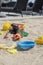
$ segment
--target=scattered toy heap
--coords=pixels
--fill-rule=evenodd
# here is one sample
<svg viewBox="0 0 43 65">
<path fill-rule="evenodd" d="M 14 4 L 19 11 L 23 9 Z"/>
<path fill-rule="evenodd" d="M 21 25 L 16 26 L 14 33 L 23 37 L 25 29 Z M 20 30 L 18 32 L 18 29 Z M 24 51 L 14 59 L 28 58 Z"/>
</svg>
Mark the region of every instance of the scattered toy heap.
<svg viewBox="0 0 43 65">
<path fill-rule="evenodd" d="M 12 40 L 13 39 L 15 41 L 19 40 L 23 37 L 27 37 L 28 35 L 28 33 L 24 31 L 25 25 L 23 24 L 18 24 L 14 23 L 12 24 L 9 22 L 5 22 L 3 26 L 3 28 L 1 32 L 0 30 L 0 35 L 4 34 L 2 33 L 4 32 L 2 31 L 7 31 L 7 32 L 4 37 L 4 39 L 8 38 L 8 33 L 13 34 Z M 24 50 L 31 48 L 32 48 L 36 45 L 35 44 L 36 41 L 36 44 L 43 44 L 43 36 L 40 36 L 36 39 L 34 43 L 33 41 L 22 41 L 18 42 L 17 46 L 18 46 L 22 49 L 26 49 Z M 15 48 L 14 46 L 8 47 L 4 46 L 0 46 L 0 49 L 8 50 L 6 51 L 12 54 L 14 54 L 18 52 Z"/>
<path fill-rule="evenodd" d="M 9 33 L 13 34 L 13 38 L 12 36 L 13 40 L 19 40 L 23 37 L 27 37 L 28 35 L 28 33 L 24 31 L 24 24 L 18 24 L 14 23 L 12 24 L 8 22 L 6 22 L 5 24 L 4 22 L 3 29 L 1 30 L 6 31 L 7 31 L 8 29 Z M 8 33 L 6 33 L 6 36 L 5 34 L 4 39 L 7 38 L 8 38 Z M 1 34 L 1 33 L 0 32 L 0 34 Z"/>
<path fill-rule="evenodd" d="M 7 39 L 8 37 L 9 32 L 10 34 L 14 34 L 13 35 L 12 39 L 16 41 L 19 40 L 23 37 L 27 37 L 28 35 L 28 33 L 24 31 L 25 26 L 23 25 L 25 24 L 18 24 L 14 23 L 12 24 L 9 22 L 5 22 L 3 26 L 2 31 L 0 31 L 0 35 L 4 34 L 2 33 L 4 32 L 5 34 L 4 39 Z M 1 49 L 5 50 L 11 54 L 15 54 L 18 53 L 17 48 L 16 50 L 14 46 L 7 47 L 7 46 L 0 45 L 0 49 Z M 7 31 L 5 32 L 3 31 Z"/>
<path fill-rule="evenodd" d="M 12 24 L 8 22 L 6 22 L 5 24 L 4 22 L 3 29 L 4 31 L 9 30 L 10 33 L 13 34 L 13 38 L 12 36 L 13 40 L 19 40 L 23 37 L 27 37 L 28 35 L 28 33 L 24 31 L 25 25 L 23 24 L 18 24 L 14 23 Z M 43 44 L 43 36 L 40 36 L 34 41 L 38 44 Z M 9 38 L 7 36 L 8 34 L 7 32 L 4 38 Z M 2 33 L 3 32 L 0 32 L 0 36 Z"/>
</svg>

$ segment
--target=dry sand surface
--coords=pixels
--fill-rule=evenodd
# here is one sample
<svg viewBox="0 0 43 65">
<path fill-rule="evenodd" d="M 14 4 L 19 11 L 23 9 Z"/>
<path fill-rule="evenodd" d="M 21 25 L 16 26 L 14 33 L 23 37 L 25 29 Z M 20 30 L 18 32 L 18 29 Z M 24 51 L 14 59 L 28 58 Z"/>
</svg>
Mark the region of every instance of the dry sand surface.
<svg viewBox="0 0 43 65">
<path fill-rule="evenodd" d="M 43 65 L 43 45 L 36 45 L 34 48 L 27 51 L 19 51 L 17 54 L 13 55 L 15 54 L 10 54 L 4 50 L 0 50 L 0 65 Z M 40 18 L 36 19 L 27 19 L 21 20 L 9 21 L 13 23 L 13 22 L 20 23 L 24 23 L 25 25 L 25 32 L 26 30 L 29 34 L 28 37 L 20 39 L 23 40 L 33 40 L 34 42 L 35 38 L 36 38 L 40 35 L 43 35 L 43 18 L 40 19 Z M 7 39 L 3 39 L 4 33 L 1 37 L 0 35 L 0 44 L 4 45 L 3 44 L 10 46 L 8 45 L 16 45 L 16 42 L 12 41 L 12 40 L 9 36 L 9 39 L 5 40 Z M 5 21 L 0 21 L 0 29 L 1 29 L 3 24 Z"/>
</svg>

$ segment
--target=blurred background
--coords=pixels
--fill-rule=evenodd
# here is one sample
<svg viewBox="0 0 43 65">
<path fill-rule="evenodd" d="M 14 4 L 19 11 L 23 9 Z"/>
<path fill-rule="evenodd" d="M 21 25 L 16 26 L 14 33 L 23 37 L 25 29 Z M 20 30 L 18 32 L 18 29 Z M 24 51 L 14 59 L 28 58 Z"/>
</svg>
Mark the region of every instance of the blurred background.
<svg viewBox="0 0 43 65">
<path fill-rule="evenodd" d="M 28 0 L 26 8 L 26 12 L 24 12 L 22 13 L 26 13 L 26 15 L 30 15 L 34 13 L 31 12 L 39 13 L 37 14 L 43 15 L 43 0 Z M 18 0 L 0 0 L 0 10 L 1 12 L 1 7 L 7 7 L 8 5 L 9 2 L 9 7 L 7 8 L 11 7 L 15 6 L 15 5 L 17 1 Z"/>
</svg>

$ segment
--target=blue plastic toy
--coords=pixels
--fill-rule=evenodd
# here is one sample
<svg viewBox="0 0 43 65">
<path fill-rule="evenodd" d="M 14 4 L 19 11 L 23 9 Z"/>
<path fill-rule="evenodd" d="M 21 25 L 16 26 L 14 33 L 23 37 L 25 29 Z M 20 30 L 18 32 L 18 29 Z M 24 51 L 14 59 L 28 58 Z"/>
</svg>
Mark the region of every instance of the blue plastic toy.
<svg viewBox="0 0 43 65">
<path fill-rule="evenodd" d="M 26 50 L 27 49 L 33 48 L 35 46 L 35 42 L 31 41 L 21 41 L 17 43 L 18 44 L 16 45 L 22 49 Z"/>
</svg>

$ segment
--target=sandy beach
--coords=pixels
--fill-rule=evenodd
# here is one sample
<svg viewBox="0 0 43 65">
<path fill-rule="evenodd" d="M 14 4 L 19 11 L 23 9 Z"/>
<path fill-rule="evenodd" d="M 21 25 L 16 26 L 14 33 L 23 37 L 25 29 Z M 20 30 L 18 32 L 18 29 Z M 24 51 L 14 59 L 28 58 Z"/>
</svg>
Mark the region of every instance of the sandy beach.
<svg viewBox="0 0 43 65">
<path fill-rule="evenodd" d="M 25 51 L 18 51 L 18 53 L 16 54 L 11 54 L 9 53 L 5 50 L 0 50 L 0 65 L 43 65 L 43 45 L 35 45 L 35 47 L 29 50 Z M 25 37 L 21 38 L 21 41 L 26 40 L 30 40 L 34 41 L 39 35 L 43 35 L 43 17 L 41 18 L 30 18 L 18 20 L 0 20 L 0 30 L 1 30 L 4 22 L 9 21 L 12 23 L 16 23 L 14 22 L 19 23 L 21 23 L 25 24 L 25 32 L 26 30 L 29 34 L 28 37 Z M 0 36 L 0 45 L 4 45 L 2 44 L 10 46 L 11 45 L 15 45 L 16 47 L 16 44 L 18 41 L 17 42 L 13 41 L 12 40 L 10 36 L 10 35 L 9 33 L 9 37 L 6 41 L 6 39 L 3 39 L 4 35 L 4 34 Z"/>
</svg>

